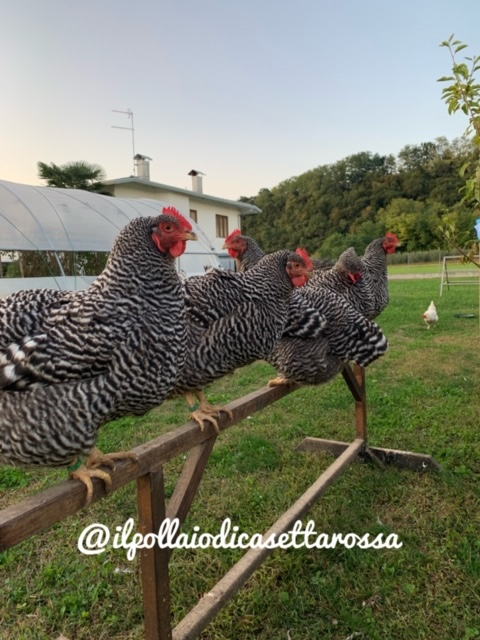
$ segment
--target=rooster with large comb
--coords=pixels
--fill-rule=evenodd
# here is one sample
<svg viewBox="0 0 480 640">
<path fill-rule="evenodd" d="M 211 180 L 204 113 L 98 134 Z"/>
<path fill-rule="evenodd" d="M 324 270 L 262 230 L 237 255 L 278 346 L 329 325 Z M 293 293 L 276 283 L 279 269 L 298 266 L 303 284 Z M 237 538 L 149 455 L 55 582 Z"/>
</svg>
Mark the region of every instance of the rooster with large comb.
<svg viewBox="0 0 480 640">
<path fill-rule="evenodd" d="M 185 251 L 187 241 L 196 239 L 189 221 L 176 209 L 168 206 L 158 217 L 143 217 L 132 220 L 118 235 L 104 271 L 87 290 L 74 292 L 39 290 L 22 291 L 0 300 L 0 463 L 54 466 L 73 465 L 84 456 L 88 457 L 86 463 L 71 474 L 87 486 L 87 502 L 93 491 L 92 478 L 98 477 L 110 484 L 110 475 L 98 467 L 103 464 L 112 466 L 116 459 L 133 457 L 130 453 L 120 452 L 103 455 L 95 447 L 99 429 L 110 420 L 126 415 L 140 415 L 161 403 L 178 382 L 185 363 L 187 334 L 184 298 L 180 281 L 175 269 L 175 259 Z"/>
</svg>

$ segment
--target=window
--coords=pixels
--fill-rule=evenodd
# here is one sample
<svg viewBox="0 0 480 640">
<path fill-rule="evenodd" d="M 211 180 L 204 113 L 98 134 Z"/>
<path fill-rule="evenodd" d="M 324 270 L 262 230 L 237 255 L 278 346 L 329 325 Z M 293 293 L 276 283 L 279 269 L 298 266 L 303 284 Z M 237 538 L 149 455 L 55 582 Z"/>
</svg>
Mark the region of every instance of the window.
<svg viewBox="0 0 480 640">
<path fill-rule="evenodd" d="M 216 215 L 216 236 L 222 238 L 226 238 L 228 235 L 228 216 Z"/>
<path fill-rule="evenodd" d="M 190 218 L 196 223 L 198 223 L 197 214 L 197 210 L 190 209 L 189 214 Z"/>
</svg>

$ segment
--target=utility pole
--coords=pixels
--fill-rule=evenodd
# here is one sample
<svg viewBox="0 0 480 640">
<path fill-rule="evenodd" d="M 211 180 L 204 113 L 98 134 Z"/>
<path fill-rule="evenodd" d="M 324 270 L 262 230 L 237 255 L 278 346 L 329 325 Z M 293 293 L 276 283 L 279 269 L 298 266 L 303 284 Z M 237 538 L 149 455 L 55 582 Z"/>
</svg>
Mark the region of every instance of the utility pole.
<svg viewBox="0 0 480 640">
<path fill-rule="evenodd" d="M 133 164 L 133 174 L 135 177 L 135 159 L 134 161 L 135 153 L 134 130 L 134 120 L 133 113 L 129 107 L 126 111 L 118 110 L 112 110 L 112 112 L 122 113 L 127 115 L 131 120 L 131 127 L 124 127 L 112 125 L 112 128 L 122 129 L 131 131 L 132 135 L 132 148 L 133 154 L 132 152 Z"/>
</svg>

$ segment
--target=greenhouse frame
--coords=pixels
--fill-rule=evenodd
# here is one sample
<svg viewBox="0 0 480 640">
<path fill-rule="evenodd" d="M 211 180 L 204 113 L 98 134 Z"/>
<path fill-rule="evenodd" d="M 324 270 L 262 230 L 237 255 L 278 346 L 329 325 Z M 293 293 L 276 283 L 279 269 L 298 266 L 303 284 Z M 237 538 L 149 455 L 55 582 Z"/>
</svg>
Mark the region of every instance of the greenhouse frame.
<svg viewBox="0 0 480 640">
<path fill-rule="evenodd" d="M 45 287 L 63 290 L 83 289 L 90 285 L 98 274 L 89 274 L 85 268 L 85 252 L 91 255 L 104 253 L 103 263 L 121 229 L 131 220 L 137 217 L 153 217 L 160 214 L 164 206 L 171 206 L 171 203 L 153 199 L 132 199 L 112 197 L 79 190 L 26 185 L 0 180 L 0 280 L 0 297 L 22 289 Z M 176 262 L 177 270 L 186 276 L 203 273 L 207 267 L 220 267 L 219 258 L 213 250 L 212 243 L 192 219 L 192 226 L 198 237 L 198 241 L 187 243 L 187 250 Z M 36 274 L 21 274 L 13 268 L 25 255 L 38 257 L 48 273 Z M 182 211 L 183 216 L 189 217 L 187 212 Z M 83 260 L 76 259 L 82 253 Z"/>
</svg>

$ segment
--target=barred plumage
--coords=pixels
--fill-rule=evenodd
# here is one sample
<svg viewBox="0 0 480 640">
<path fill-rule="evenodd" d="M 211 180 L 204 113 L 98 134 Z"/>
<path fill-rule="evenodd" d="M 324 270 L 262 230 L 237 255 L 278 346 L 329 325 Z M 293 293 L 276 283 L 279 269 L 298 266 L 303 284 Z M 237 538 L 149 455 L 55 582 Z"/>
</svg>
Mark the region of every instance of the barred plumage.
<svg viewBox="0 0 480 640">
<path fill-rule="evenodd" d="M 373 314 L 374 308 L 373 299 L 371 293 L 371 284 L 369 274 L 354 249 L 350 247 L 342 253 L 334 266 L 328 269 L 314 273 L 310 281 L 308 286 L 313 289 L 319 288 L 326 289 L 344 298 L 356 309 L 369 318 Z"/>
<path fill-rule="evenodd" d="M 229 412 L 221 407 L 209 405 L 202 390 L 211 381 L 259 359 L 265 358 L 283 332 L 290 298 L 294 286 L 302 286 L 308 278 L 307 257 L 288 251 L 281 251 L 264 257 L 247 273 L 217 270 L 211 271 L 200 277 L 187 279 L 185 283 L 188 330 L 188 344 L 186 364 L 180 379 L 172 395 L 185 394 L 187 401 L 191 406 L 195 404 L 194 395 L 200 401 L 199 408 L 191 414 L 203 430 L 205 420 L 211 421 L 218 431 L 217 418 L 221 411 Z"/>
<path fill-rule="evenodd" d="M 353 361 L 362 366 L 367 366 L 387 351 L 389 343 L 378 325 L 364 316 L 350 305 L 343 297 L 320 287 L 309 289 L 305 287 L 301 292 L 302 298 L 323 317 L 324 321 L 320 337 L 314 338 L 303 338 L 300 333 L 296 335 L 285 335 L 278 341 L 267 359 L 276 368 L 282 379 L 307 384 L 318 384 L 327 382 L 341 371 L 345 363 Z"/>
<path fill-rule="evenodd" d="M 315 309 L 310 308 L 303 303 L 302 298 L 294 291 L 290 299 L 284 331 L 284 335 L 293 335 L 313 338 L 319 336 L 322 328 L 323 320 Z M 235 229 L 226 239 L 224 246 L 228 251 L 231 257 L 235 258 L 237 271 L 241 273 L 245 273 L 255 266 L 266 255 L 256 241 L 251 237 L 242 235 L 239 229 Z M 315 260 L 310 259 L 310 263 L 314 264 Z"/>
<path fill-rule="evenodd" d="M 373 313 L 369 318 L 376 318 L 388 305 L 389 299 L 387 265 L 387 254 L 393 254 L 399 245 L 399 241 L 395 234 L 389 232 L 383 238 L 379 238 L 371 242 L 367 247 L 362 258 L 363 270 L 368 272 L 373 294 Z"/>
<path fill-rule="evenodd" d="M 387 340 L 377 325 L 366 317 L 350 303 L 351 292 L 363 278 L 364 266 L 353 249 L 346 250 L 331 269 L 314 273 L 306 286 L 294 293 L 290 300 L 287 323 L 282 336 L 266 359 L 278 370 L 280 377 L 271 383 L 280 384 L 287 380 L 311 384 L 325 383 L 339 373 L 347 361 L 352 360 L 365 367 L 385 353 L 388 347 Z M 239 268 L 248 270 L 258 254 L 255 241 L 238 235 L 234 240 L 238 251 L 237 260 L 242 263 Z M 373 311 L 373 303 L 367 300 L 366 308 Z"/>
<path fill-rule="evenodd" d="M 256 241 L 251 237 L 242 235 L 240 229 L 235 229 L 227 237 L 223 248 L 228 250 L 229 255 L 235 259 L 237 271 L 241 272 L 245 272 L 258 263 L 263 258 L 265 254 Z"/>
<path fill-rule="evenodd" d="M 288 261 L 302 262 L 302 258 L 293 252 L 280 251 L 263 257 L 252 269 L 245 273 L 236 273 L 228 271 L 212 271 L 202 276 L 188 279 L 185 283 L 187 313 L 189 332 L 186 364 L 175 392 L 179 393 L 200 389 L 215 379 L 256 360 L 266 358 L 277 340 L 283 333 L 291 294 L 294 286 L 286 270 Z"/>
<path fill-rule="evenodd" d="M 228 250 L 230 256 L 235 259 L 237 271 L 242 272 L 247 271 L 259 261 L 265 254 L 256 241 L 251 237 L 242 235 L 240 229 L 235 229 L 227 237 L 223 248 Z M 310 258 L 314 271 L 321 271 L 330 268 L 335 265 L 331 259 Z"/>
<path fill-rule="evenodd" d="M 103 272 L 87 290 L 78 292 L 63 292 L 44 290 L 18 292 L 0 301 L 0 386 L 0 462 L 58 466 L 70 464 L 77 456 L 88 453 L 95 443 L 99 428 L 111 419 L 130 414 L 140 415 L 161 403 L 177 382 L 184 365 L 187 333 L 184 303 L 181 284 L 174 266 L 174 257 L 184 250 L 186 240 L 195 238 L 188 221 L 170 213 L 153 218 L 138 218 L 131 221 L 119 234 Z"/>
<path fill-rule="evenodd" d="M 335 293 L 342 295 L 351 305 L 369 319 L 374 319 L 382 312 L 387 305 L 389 301 L 387 267 L 387 253 L 393 253 L 398 245 L 398 239 L 394 234 L 388 233 L 383 237 L 376 239 L 368 245 L 361 259 L 352 247 L 343 252 L 333 268 L 321 272 L 315 273 L 309 282 L 308 287 L 313 288 L 318 286 L 326 287 Z"/>
</svg>

